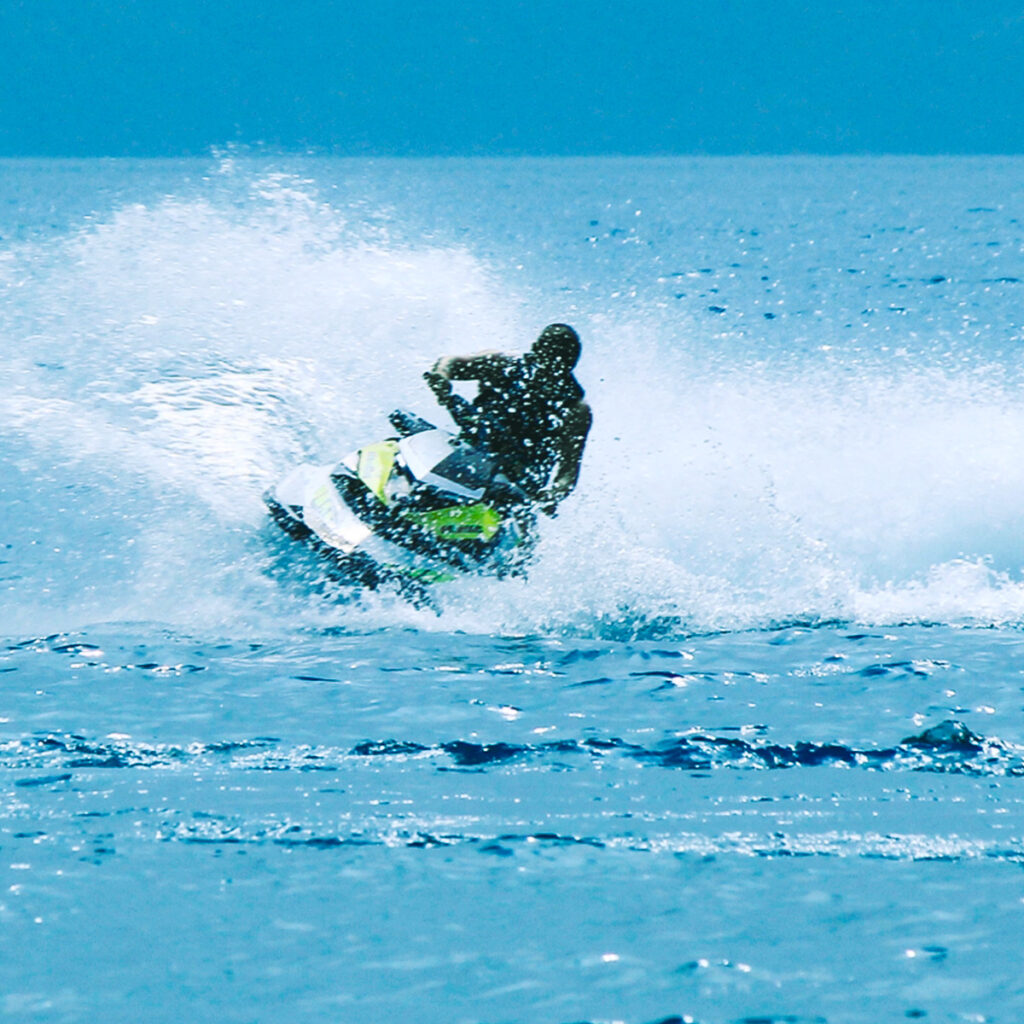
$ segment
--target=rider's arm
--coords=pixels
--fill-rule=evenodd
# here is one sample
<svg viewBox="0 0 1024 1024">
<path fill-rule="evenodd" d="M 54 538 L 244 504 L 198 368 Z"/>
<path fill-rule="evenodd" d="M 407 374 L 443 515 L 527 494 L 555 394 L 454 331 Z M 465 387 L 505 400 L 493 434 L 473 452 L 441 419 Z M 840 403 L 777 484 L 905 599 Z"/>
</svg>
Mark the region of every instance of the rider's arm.
<svg viewBox="0 0 1024 1024">
<path fill-rule="evenodd" d="M 541 510 L 549 515 L 553 515 L 557 504 L 573 490 L 577 483 L 585 442 L 592 423 L 592 414 L 588 405 L 581 401 L 575 407 L 565 426 L 564 432 L 559 440 L 557 469 L 554 477 L 541 499 Z"/>
<path fill-rule="evenodd" d="M 469 380 L 488 381 L 497 377 L 510 360 L 502 353 L 489 351 L 467 356 L 449 356 L 438 359 L 430 370 L 422 375 L 439 403 L 451 413 L 461 425 L 466 426 L 463 420 L 472 414 L 471 405 L 453 392 L 451 381 L 456 380 Z"/>
<path fill-rule="evenodd" d="M 436 394 L 435 382 L 439 385 L 443 382 L 450 382 L 454 380 L 486 380 L 503 369 L 510 361 L 508 356 L 496 351 L 487 351 L 468 356 L 450 356 L 439 358 L 425 376 Z"/>
</svg>

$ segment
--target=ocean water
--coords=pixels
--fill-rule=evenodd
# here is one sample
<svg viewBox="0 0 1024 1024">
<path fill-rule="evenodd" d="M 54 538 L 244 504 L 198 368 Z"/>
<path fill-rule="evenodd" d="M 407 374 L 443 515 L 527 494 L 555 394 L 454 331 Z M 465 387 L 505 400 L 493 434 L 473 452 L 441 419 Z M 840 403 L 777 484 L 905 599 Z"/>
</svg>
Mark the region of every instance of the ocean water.
<svg viewBox="0 0 1024 1024">
<path fill-rule="evenodd" d="M 1024 347 L 1024 160 L 1014 159 L 349 160 L 226 152 L 198 161 L 0 161 L 0 1016 L 16 1021 L 661 1022 L 1018 1022 L 1024 1018 Z M 330 459 L 382 434 L 395 405 L 441 420 L 419 376 L 438 355 L 493 347 L 520 350 L 550 321 L 573 322 L 585 341 L 579 373 L 596 417 L 577 490 L 543 531 L 526 580 L 467 579 L 437 589 L 435 609 L 325 584 L 315 562 L 268 524 L 259 495 L 298 461 Z"/>
</svg>

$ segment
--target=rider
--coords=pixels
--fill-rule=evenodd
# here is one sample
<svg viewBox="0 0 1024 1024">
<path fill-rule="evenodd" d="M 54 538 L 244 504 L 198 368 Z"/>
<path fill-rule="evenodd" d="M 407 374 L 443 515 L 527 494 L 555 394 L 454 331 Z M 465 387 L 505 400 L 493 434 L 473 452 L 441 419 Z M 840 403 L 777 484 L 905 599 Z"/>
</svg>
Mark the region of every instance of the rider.
<svg viewBox="0 0 1024 1024">
<path fill-rule="evenodd" d="M 576 486 L 584 446 L 592 421 L 591 408 L 583 401 L 584 393 L 572 372 L 580 356 L 580 340 L 574 328 L 561 323 L 546 327 L 528 352 L 519 357 L 492 351 L 466 356 L 441 357 L 424 377 L 440 404 L 448 410 L 468 441 L 487 450 L 496 460 L 500 470 L 548 515 L 554 515 L 558 503 Z M 472 403 L 453 393 L 452 381 L 478 381 L 478 392 Z"/>
</svg>

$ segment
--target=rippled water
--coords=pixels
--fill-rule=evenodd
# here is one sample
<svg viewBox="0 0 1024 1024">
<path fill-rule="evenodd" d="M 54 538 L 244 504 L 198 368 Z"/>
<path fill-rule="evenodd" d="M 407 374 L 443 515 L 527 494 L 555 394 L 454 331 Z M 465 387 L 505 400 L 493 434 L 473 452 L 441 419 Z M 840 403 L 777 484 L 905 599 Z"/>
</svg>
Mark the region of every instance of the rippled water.
<svg viewBox="0 0 1024 1024">
<path fill-rule="evenodd" d="M 1019 288 L 1023 276 L 1019 161 L 634 161 L 380 162 L 234 157 L 217 162 L 4 163 L 0 228 L 3 350 L 0 613 L 0 1013 L 15 1021 L 276 1020 L 839 1022 L 1014 1022 L 1022 1019 L 1024 709 Z M 430 412 L 418 375 L 439 352 L 525 344 L 536 327 L 556 318 L 576 322 L 588 348 L 579 372 L 596 416 L 579 490 L 544 530 L 528 580 L 465 580 L 439 592 L 436 611 L 325 586 L 316 565 L 265 523 L 260 491 L 299 458 L 329 457 L 376 435 L 394 403 Z"/>
</svg>

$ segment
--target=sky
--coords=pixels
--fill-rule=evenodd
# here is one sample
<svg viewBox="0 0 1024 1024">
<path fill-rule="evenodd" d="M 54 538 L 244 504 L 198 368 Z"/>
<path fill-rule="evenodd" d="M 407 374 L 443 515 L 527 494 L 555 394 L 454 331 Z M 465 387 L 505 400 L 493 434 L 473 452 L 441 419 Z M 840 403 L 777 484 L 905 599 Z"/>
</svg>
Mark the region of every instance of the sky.
<svg viewBox="0 0 1024 1024">
<path fill-rule="evenodd" d="M 226 144 L 357 155 L 503 155 L 885 153 L 1024 153 L 1024 0 L 406 0 L 0 0 L 0 156 L 199 156 Z"/>
</svg>

